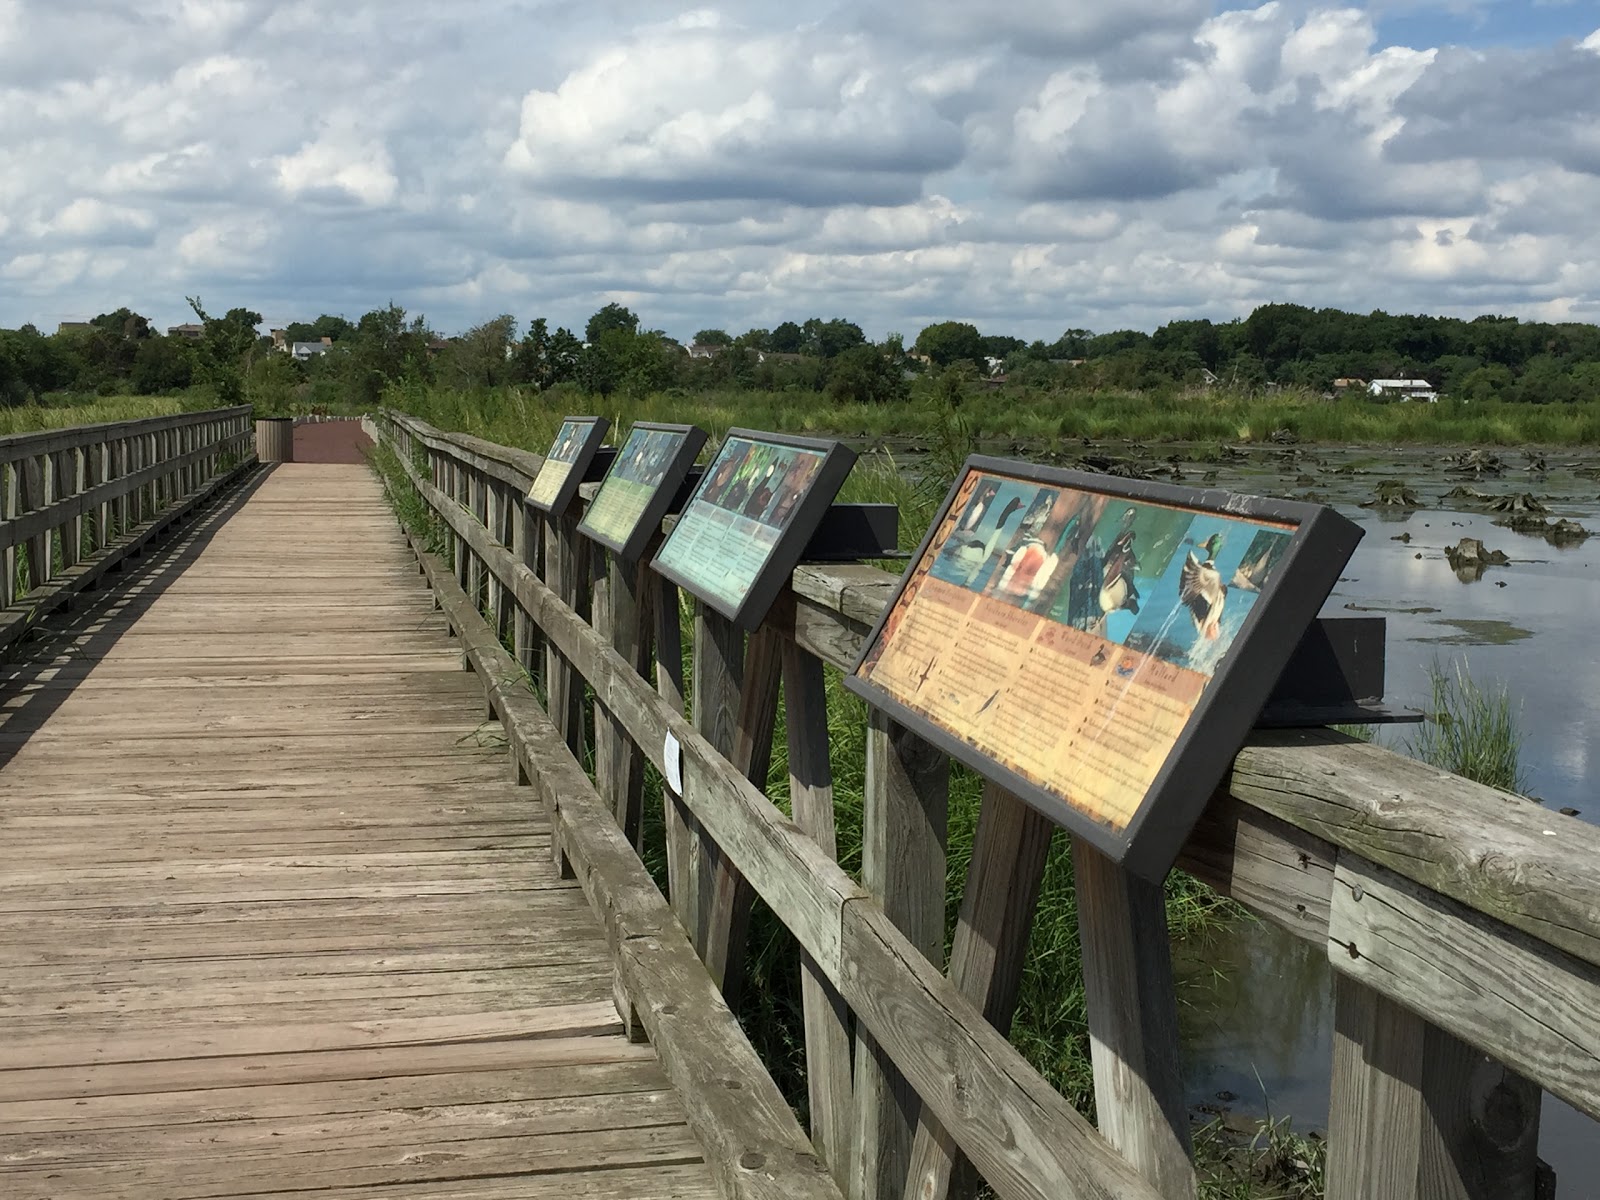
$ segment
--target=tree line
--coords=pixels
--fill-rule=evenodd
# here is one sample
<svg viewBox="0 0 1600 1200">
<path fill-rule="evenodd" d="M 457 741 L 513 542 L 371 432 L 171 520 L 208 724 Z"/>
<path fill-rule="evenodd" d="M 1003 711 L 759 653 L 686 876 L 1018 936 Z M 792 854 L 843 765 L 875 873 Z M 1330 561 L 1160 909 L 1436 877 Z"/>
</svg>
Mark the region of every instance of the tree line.
<svg viewBox="0 0 1600 1200">
<path fill-rule="evenodd" d="M 951 399 L 979 381 L 1012 389 L 1166 391 L 1221 385 L 1237 391 L 1283 386 L 1331 394 L 1350 379 L 1418 378 L 1459 399 L 1561 403 L 1600 398 L 1600 327 L 1576 322 L 1544 323 L 1490 315 L 1469 319 L 1266 304 L 1240 320 L 1174 320 L 1152 331 L 1067 329 L 1053 342 L 982 333 L 973 323 L 946 321 L 924 327 L 909 348 L 898 333 L 874 343 L 849 319 L 815 317 L 737 333 L 704 328 L 685 345 L 617 303 L 604 305 L 577 332 L 536 317 L 524 325 L 504 314 L 447 339 L 394 303 L 351 320 L 329 314 L 285 327 L 284 343 L 328 341 L 328 351 L 299 362 L 260 334 L 261 314 L 237 307 L 214 317 L 195 296 L 191 336 L 161 334 L 145 317 L 124 307 L 47 335 L 31 325 L 0 331 L 0 404 L 16 405 L 53 394 L 166 394 L 196 388 L 224 403 L 376 405 L 390 385 L 403 382 L 460 389 L 570 385 L 597 395 L 734 389 L 820 391 L 843 403 L 882 403 L 904 398 L 918 374 L 935 373 Z"/>
</svg>

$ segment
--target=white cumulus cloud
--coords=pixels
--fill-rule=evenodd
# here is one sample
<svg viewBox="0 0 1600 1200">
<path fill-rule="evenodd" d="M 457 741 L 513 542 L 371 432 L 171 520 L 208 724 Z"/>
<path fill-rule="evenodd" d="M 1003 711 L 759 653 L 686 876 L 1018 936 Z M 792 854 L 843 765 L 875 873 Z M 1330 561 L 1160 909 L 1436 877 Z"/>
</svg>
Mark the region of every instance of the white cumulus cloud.
<svg viewBox="0 0 1600 1200">
<path fill-rule="evenodd" d="M 221 309 L 244 303 L 275 321 L 401 303 L 454 330 L 507 311 L 575 326 L 610 298 L 634 305 L 649 325 L 680 333 L 842 314 L 879 334 L 952 317 L 1031 337 L 1197 316 L 1227 318 L 1274 299 L 1352 308 L 1600 316 L 1600 34 L 1580 24 L 1542 44 L 1395 42 L 1384 37 L 1386 8 L 1293 0 L 1222 9 L 1210 0 L 1126 0 L 1100 6 L 1059 0 L 882 0 L 805 10 L 767 0 L 668 8 L 638 0 L 577 7 L 560 0 L 354 0 L 331 8 L 299 0 L 157 0 L 132 6 L 0 0 L 0 325 L 80 318 L 127 303 L 162 323 L 183 317 L 185 294 Z"/>
</svg>

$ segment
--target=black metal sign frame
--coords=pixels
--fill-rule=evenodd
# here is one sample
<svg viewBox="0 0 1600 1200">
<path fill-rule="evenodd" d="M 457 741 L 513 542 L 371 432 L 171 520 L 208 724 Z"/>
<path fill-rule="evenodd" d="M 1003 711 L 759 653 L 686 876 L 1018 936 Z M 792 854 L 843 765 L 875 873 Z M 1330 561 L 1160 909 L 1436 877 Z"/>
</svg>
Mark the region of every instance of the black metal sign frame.
<svg viewBox="0 0 1600 1200">
<path fill-rule="evenodd" d="M 554 517 L 562 516 L 574 500 L 589 468 L 610 429 L 611 421 L 603 416 L 569 416 L 565 417 L 526 498 L 526 503 Z M 540 480 L 546 470 L 565 464 L 567 471 L 559 486 L 546 502 L 535 497 L 540 488 Z M 582 431 L 581 439 L 577 444 L 574 457 L 563 460 L 555 458 L 569 425 L 578 425 Z"/>
<path fill-rule="evenodd" d="M 835 440 L 817 439 L 738 428 L 731 430 L 652 562 L 652 568 L 747 631 L 759 626 L 806 551 L 808 544 L 855 462 L 856 453 Z M 741 445 L 806 451 L 822 457 L 777 529 L 776 538 L 743 594 L 736 597 L 721 595 L 704 580 L 664 559 L 674 548 L 674 540 L 695 535 L 699 507 L 716 503 L 707 497 L 728 486 L 725 468 L 745 451 L 738 449 Z"/>
<path fill-rule="evenodd" d="M 580 533 L 614 552 L 622 560 L 630 564 L 638 561 L 646 551 L 653 536 L 658 533 L 678 493 L 706 442 L 708 433 L 694 425 L 637 422 L 630 429 L 599 488 L 579 524 Z M 655 432 L 681 435 L 681 439 L 626 538 L 619 541 L 589 522 L 589 516 L 601 503 L 607 488 L 619 470 L 626 469 L 628 447 L 635 433 Z"/>
<path fill-rule="evenodd" d="M 1243 496 L 1216 489 L 1195 489 L 1061 469 L 984 456 L 969 457 L 845 681 L 846 686 L 937 747 L 991 779 L 1135 873 L 1157 881 L 1164 877 L 1248 734 L 1264 704 L 1362 536 L 1361 528 L 1324 506 Z M 1293 529 L 1219 662 L 1215 666 L 1159 768 L 1125 825 L 1103 822 L 1066 800 L 1070 777 L 1060 792 L 1024 775 L 978 747 L 954 728 L 908 705 L 870 677 L 886 630 L 910 584 L 928 574 L 956 528 L 948 519 L 968 477 L 976 474 L 1107 497 L 1094 518 L 1097 522 L 1114 501 L 1127 501 L 1223 521 L 1261 522 Z M 1169 559 L 1180 573 L 1188 567 L 1169 550 Z M 1069 776 L 1083 761 L 1080 753 L 1065 769 Z M 969 487 L 963 507 L 977 498 Z"/>
</svg>

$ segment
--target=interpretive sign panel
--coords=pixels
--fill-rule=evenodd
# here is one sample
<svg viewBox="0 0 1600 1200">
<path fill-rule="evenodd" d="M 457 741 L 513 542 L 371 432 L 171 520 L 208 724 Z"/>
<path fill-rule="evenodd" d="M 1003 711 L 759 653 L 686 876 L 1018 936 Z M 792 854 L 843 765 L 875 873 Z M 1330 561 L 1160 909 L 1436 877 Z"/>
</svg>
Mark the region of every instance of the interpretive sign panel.
<svg viewBox="0 0 1600 1200">
<path fill-rule="evenodd" d="M 605 417 L 582 416 L 565 418 L 526 498 L 530 504 L 555 516 L 561 515 L 571 503 L 596 452 L 601 447 L 611 422 Z"/>
<path fill-rule="evenodd" d="M 645 551 L 706 440 L 706 433 L 693 425 L 668 425 L 636 422 L 579 524 L 579 531 L 615 551 L 625 562 L 636 562 Z"/>
<path fill-rule="evenodd" d="M 1360 539 L 1360 529 L 1329 509 L 974 457 L 969 460 L 845 684 L 959 759 L 989 776 L 1138 874 L 1163 878 L 1288 660 Z"/>
<path fill-rule="evenodd" d="M 759 624 L 804 553 L 805 547 L 855 461 L 855 454 L 838 443 L 735 429 L 728 437 L 651 564 L 654 568 L 747 630 Z"/>
</svg>

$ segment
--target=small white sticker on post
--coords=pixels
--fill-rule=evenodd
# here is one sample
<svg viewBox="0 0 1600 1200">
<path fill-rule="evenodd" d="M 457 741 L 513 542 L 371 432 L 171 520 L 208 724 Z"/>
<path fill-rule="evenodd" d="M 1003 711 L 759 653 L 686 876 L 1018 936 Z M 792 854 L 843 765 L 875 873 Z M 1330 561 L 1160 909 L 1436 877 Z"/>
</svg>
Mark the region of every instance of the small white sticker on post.
<svg viewBox="0 0 1600 1200">
<path fill-rule="evenodd" d="M 666 785 L 673 794 L 682 797 L 683 791 L 681 745 L 670 730 L 666 733 L 663 749 L 663 771 Z"/>
</svg>

